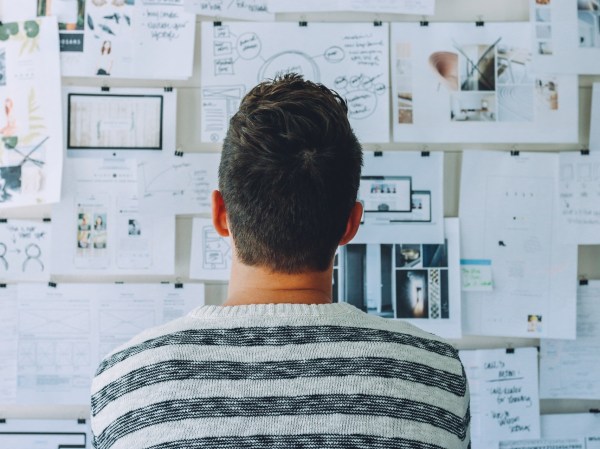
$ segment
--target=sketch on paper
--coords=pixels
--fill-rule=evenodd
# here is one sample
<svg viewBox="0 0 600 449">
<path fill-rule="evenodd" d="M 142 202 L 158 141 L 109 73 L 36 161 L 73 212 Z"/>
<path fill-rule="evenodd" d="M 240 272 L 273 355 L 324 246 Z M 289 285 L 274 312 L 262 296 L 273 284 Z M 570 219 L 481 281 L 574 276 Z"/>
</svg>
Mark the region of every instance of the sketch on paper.
<svg viewBox="0 0 600 449">
<path fill-rule="evenodd" d="M 206 154 L 190 153 L 166 154 L 159 158 L 150 158 L 138 163 L 138 181 L 140 200 L 140 210 L 149 214 L 168 214 L 179 215 L 205 213 L 210 213 L 212 191 L 217 189 L 218 179 L 218 168 L 220 157 L 219 153 Z"/>
<path fill-rule="evenodd" d="M 7 23 L 0 27 L 0 114 L 0 208 L 31 205 L 56 201 L 60 196 L 60 188 L 62 152 L 62 135 L 56 126 L 61 126 L 62 115 L 59 106 L 55 103 L 60 85 L 60 69 L 58 59 L 58 39 L 53 30 L 56 25 L 54 17 L 35 20 Z"/>
<path fill-rule="evenodd" d="M 7 281 L 27 280 L 44 281 L 50 278 L 49 262 L 51 224 L 40 221 L 18 220 L 11 220 L 0 223 L 0 279 Z"/>
<path fill-rule="evenodd" d="M 193 224 L 192 247 L 192 255 L 190 265 L 190 276 L 192 279 L 213 280 L 228 280 L 231 267 L 233 253 L 233 249 L 229 240 L 218 235 L 212 224 L 211 219 L 195 218 Z"/>
<path fill-rule="evenodd" d="M 575 141 L 577 133 L 577 99 L 569 97 L 576 92 L 577 80 L 573 77 L 537 75 L 534 66 L 528 24 L 488 24 L 484 27 L 473 28 L 466 24 L 435 24 L 424 28 L 416 24 L 393 24 L 392 31 L 394 110 L 394 141 L 430 141 L 431 136 L 442 141 L 502 142 L 508 139 L 530 142 L 549 140 L 549 133 L 554 133 L 556 141 Z"/>
<path fill-rule="evenodd" d="M 288 24 L 262 24 L 228 23 L 218 27 L 202 25 L 202 80 L 202 140 L 210 142 L 220 142 L 224 137 L 229 119 L 235 113 L 244 94 L 258 82 L 291 72 L 298 73 L 310 80 L 322 83 L 339 92 L 348 102 L 350 120 L 360 140 L 379 142 L 388 141 L 387 117 L 389 88 L 387 75 L 388 65 L 387 25 L 376 27 L 365 24 L 311 24 L 310 29 Z M 292 42 L 302 42 L 302 47 L 296 47 Z M 284 40 L 276 38 L 284 34 L 289 38 Z"/>
<path fill-rule="evenodd" d="M 493 277 L 493 288 L 473 288 L 463 292 L 464 334 L 547 338 L 575 338 L 577 246 L 564 243 L 558 229 L 558 187 L 559 154 L 520 153 L 517 157 L 507 152 L 471 151 L 463 154 L 460 207 L 461 227 L 461 254 L 464 259 L 489 264 Z"/>
</svg>

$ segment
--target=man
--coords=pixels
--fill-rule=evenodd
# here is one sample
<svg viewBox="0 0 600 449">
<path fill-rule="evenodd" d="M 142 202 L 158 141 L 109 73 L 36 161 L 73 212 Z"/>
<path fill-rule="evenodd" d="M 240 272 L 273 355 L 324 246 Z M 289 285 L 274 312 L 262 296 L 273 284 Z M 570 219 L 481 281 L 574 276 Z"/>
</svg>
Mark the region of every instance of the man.
<svg viewBox="0 0 600 449">
<path fill-rule="evenodd" d="M 213 223 L 220 236 L 231 237 L 235 249 L 228 298 L 224 306 L 202 306 L 185 317 L 140 335 L 102 361 L 93 384 L 92 423 L 96 449 L 238 448 L 406 448 L 429 449 L 469 447 L 469 395 L 464 371 L 455 350 L 441 339 L 405 323 L 370 316 L 347 304 L 332 304 L 332 267 L 336 248 L 351 241 L 360 224 L 363 206 L 356 201 L 363 153 L 348 121 L 346 102 L 336 93 L 293 74 L 260 84 L 247 94 L 229 126 L 219 171 L 219 190 L 213 193 Z"/>
</svg>

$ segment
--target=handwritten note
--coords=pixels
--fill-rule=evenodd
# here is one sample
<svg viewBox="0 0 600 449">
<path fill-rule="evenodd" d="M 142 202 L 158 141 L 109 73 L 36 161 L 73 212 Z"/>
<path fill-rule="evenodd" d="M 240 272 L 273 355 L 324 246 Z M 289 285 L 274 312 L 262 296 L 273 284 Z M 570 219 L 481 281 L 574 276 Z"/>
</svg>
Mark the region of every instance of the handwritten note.
<svg viewBox="0 0 600 449">
<path fill-rule="evenodd" d="M 600 152 L 593 152 L 588 155 L 582 155 L 578 152 L 562 152 L 560 156 L 560 164 L 559 205 L 560 211 L 559 218 L 560 234 L 566 243 L 577 244 L 600 244 L 600 201 Z"/>
<path fill-rule="evenodd" d="M 221 18 L 228 18 L 259 21 L 267 21 L 274 20 L 275 16 L 273 13 L 269 12 L 267 0 L 186 0 L 185 5 L 186 10 L 193 13 L 205 16 Z"/>
<path fill-rule="evenodd" d="M 461 259 L 461 273 L 462 291 L 482 292 L 489 291 L 493 291 L 492 265 L 491 260 L 487 259 L 482 260 L 474 259 Z"/>
<path fill-rule="evenodd" d="M 474 447 L 497 447 L 498 441 L 507 441 L 540 438 L 540 419 L 539 406 L 537 348 L 520 348 L 513 351 L 501 350 L 460 351 L 460 357 L 465 367 L 471 393 L 471 412 L 472 416 L 471 435 Z"/>
</svg>

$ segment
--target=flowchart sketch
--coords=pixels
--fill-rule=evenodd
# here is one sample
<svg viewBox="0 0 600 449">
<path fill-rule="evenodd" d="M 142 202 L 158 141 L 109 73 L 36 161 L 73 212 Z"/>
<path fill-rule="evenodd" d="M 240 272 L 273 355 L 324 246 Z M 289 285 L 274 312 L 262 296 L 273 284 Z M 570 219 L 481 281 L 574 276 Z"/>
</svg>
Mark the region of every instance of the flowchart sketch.
<svg viewBox="0 0 600 449">
<path fill-rule="evenodd" d="M 268 10 L 268 0 L 245 0 L 241 1 L 223 0 L 184 0 L 184 4 L 186 11 L 203 16 L 258 21 L 267 21 L 274 20 L 275 14 Z"/>
<path fill-rule="evenodd" d="M 224 138 L 230 117 L 235 113 L 243 96 L 258 83 L 288 73 L 298 73 L 306 79 L 323 84 L 339 93 L 348 103 L 350 121 L 359 139 L 364 142 L 389 142 L 389 46 L 388 42 L 389 28 L 387 24 L 380 25 L 351 23 L 311 23 L 305 27 L 290 23 L 259 23 L 228 22 L 218 26 L 202 23 L 202 116 L 202 142 L 221 142 Z"/>
<path fill-rule="evenodd" d="M 164 154 L 158 158 L 149 158 L 138 163 L 138 190 L 140 201 L 140 209 L 142 213 L 168 215 L 186 215 L 204 213 L 210 213 L 211 207 L 211 194 L 218 186 L 218 168 L 220 160 L 220 153 L 180 153 L 174 154 Z"/>
<path fill-rule="evenodd" d="M 534 62 L 541 73 L 591 74 L 600 74 L 600 29 L 599 25 L 600 15 L 600 6 L 597 0 L 554 0 L 550 1 L 542 0 L 529 0 L 530 6 L 530 19 L 532 27 L 531 35 L 534 45 Z"/>
<path fill-rule="evenodd" d="M 9 281 L 47 281 L 50 276 L 50 246 L 51 223 L 38 220 L 7 220 L 0 223 L 0 280 Z"/>
<path fill-rule="evenodd" d="M 196 218 L 193 223 L 192 246 L 192 255 L 190 263 L 190 278 L 194 279 L 224 281 L 229 280 L 233 250 L 231 240 L 223 237 L 219 236 L 214 228 L 210 219 Z"/>
<path fill-rule="evenodd" d="M 531 29 L 529 23 L 487 23 L 479 28 L 472 23 L 437 23 L 422 27 L 417 23 L 393 23 L 391 34 L 391 58 L 393 90 L 394 142 L 456 142 L 515 143 L 553 142 L 573 143 L 578 141 L 578 83 L 576 75 L 551 75 L 537 71 L 532 58 Z"/>
</svg>

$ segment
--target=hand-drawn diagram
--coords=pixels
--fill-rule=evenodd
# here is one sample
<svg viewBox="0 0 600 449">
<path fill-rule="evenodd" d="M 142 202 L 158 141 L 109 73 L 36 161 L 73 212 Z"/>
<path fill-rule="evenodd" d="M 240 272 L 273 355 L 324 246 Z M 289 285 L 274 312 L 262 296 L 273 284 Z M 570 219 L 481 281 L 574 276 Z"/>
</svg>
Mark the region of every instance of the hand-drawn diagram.
<svg viewBox="0 0 600 449">
<path fill-rule="evenodd" d="M 532 142 L 547 141 L 568 142 L 577 140 L 577 80 L 573 77 L 539 75 L 534 69 L 530 35 L 531 29 L 528 23 L 487 24 L 483 27 L 474 27 L 470 24 L 435 24 L 424 28 L 416 24 L 395 24 L 392 28 L 394 104 L 394 140 L 401 142 L 437 141 L 442 142 Z"/>
<path fill-rule="evenodd" d="M 178 153 L 179 155 L 164 155 L 159 158 L 148 158 L 138 163 L 138 180 L 140 204 L 140 210 L 150 215 L 157 214 L 165 214 L 182 215 L 204 213 L 210 213 L 211 201 L 211 192 L 217 188 L 218 167 L 220 158 L 219 153 L 203 154 Z"/>
<path fill-rule="evenodd" d="M 322 83 L 335 90 L 347 100 L 351 122 L 360 140 L 372 142 L 387 142 L 389 137 L 387 126 L 389 109 L 388 56 L 388 25 L 376 27 L 370 24 L 311 24 L 307 27 L 300 27 L 295 24 L 259 24 L 229 23 L 218 27 L 204 25 L 202 29 L 203 56 L 202 67 L 202 105 L 202 141 L 220 142 L 224 137 L 229 119 L 235 112 L 243 95 L 257 83 L 288 73 L 297 73 L 312 81 Z M 296 48 L 294 42 L 303 43 Z"/>
<path fill-rule="evenodd" d="M 202 237 L 204 245 L 203 269 L 208 270 L 222 270 L 227 269 L 231 262 L 231 247 L 229 243 L 218 235 L 212 226 L 204 226 L 202 230 Z"/>
<path fill-rule="evenodd" d="M 36 280 L 41 281 L 50 279 L 46 261 L 50 250 L 50 236 L 51 224 L 46 222 L 23 220 L 11 220 L 0 224 L 0 279 L 9 280 Z"/>
<path fill-rule="evenodd" d="M 194 279 L 213 280 L 229 280 L 233 251 L 231 244 L 229 240 L 218 235 L 212 224 L 210 219 L 196 218 L 193 224 L 192 247 L 192 256 L 190 266 L 190 277 Z"/>
</svg>

